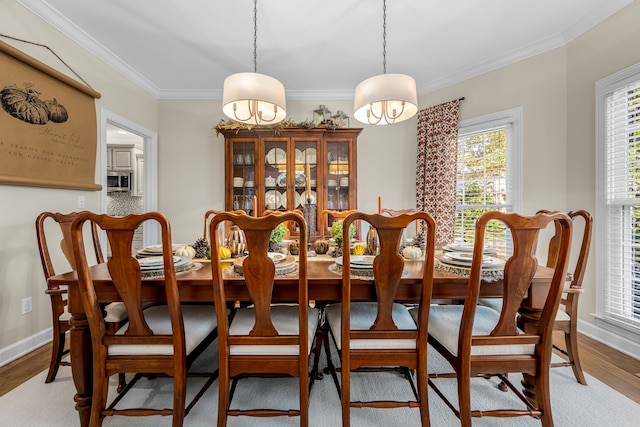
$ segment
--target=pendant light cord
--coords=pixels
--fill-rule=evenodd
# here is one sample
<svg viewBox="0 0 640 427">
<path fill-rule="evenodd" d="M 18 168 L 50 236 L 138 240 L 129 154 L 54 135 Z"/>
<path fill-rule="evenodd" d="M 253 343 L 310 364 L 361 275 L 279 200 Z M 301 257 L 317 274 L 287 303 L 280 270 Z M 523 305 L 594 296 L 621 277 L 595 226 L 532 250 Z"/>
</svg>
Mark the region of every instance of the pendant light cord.
<svg viewBox="0 0 640 427">
<path fill-rule="evenodd" d="M 383 74 L 386 74 L 386 0 L 383 0 Z"/>
<path fill-rule="evenodd" d="M 254 25 L 254 50 L 253 54 L 254 64 L 254 72 L 258 73 L 257 72 L 257 0 L 254 0 L 254 19 L 253 17 Z"/>
</svg>

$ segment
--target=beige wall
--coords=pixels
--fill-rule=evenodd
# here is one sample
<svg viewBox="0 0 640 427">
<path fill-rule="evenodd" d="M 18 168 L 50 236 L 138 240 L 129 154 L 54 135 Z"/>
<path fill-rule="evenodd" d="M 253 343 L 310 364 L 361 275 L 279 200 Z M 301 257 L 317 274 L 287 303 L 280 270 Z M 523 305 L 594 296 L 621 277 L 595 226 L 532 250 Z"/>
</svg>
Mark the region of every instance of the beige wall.
<svg viewBox="0 0 640 427">
<path fill-rule="evenodd" d="M 595 212 L 594 101 L 594 81 L 640 60 L 636 42 L 640 37 L 640 1 L 635 2 L 566 46 L 502 68 L 420 97 L 420 109 L 465 96 L 459 113 L 462 120 L 517 107 L 523 110 L 523 212 L 532 213 L 541 208 L 565 210 L 583 208 Z M 97 102 L 97 112 L 105 108 L 158 134 L 158 206 L 171 220 L 175 240 L 191 243 L 202 234 L 202 217 L 206 209 L 223 209 L 223 141 L 212 129 L 222 118 L 219 100 L 155 100 L 13 1 L 0 0 L 3 10 L 0 21 L 3 33 L 47 44 L 67 61 L 103 98 Z M 76 209 L 76 197 L 83 194 L 87 199 L 87 209 L 100 210 L 99 193 L 0 185 L 1 214 L 0 229 L 0 358 L 37 341 L 34 337 L 49 326 L 49 309 L 43 293 L 44 283 L 35 243 L 33 220 L 43 210 L 68 212 Z M 377 196 L 382 196 L 384 206 L 400 208 L 415 206 L 416 117 L 394 126 L 364 126 L 358 144 L 358 208 L 373 212 L 377 206 Z M 351 100 L 288 100 L 288 117 L 296 121 L 312 119 L 312 110 L 322 103 L 334 112 L 340 109 L 352 115 Z M 591 259 L 585 281 L 587 289 L 579 309 L 583 326 L 592 329 L 595 306 L 594 277 L 596 259 Z M 28 315 L 20 315 L 20 300 L 29 295 L 34 297 L 34 311 Z M 34 56 L 63 71 L 46 53 L 24 49 Z M 351 119 L 352 127 L 362 126 Z"/>
<path fill-rule="evenodd" d="M 101 192 L 0 185 L 0 364 L 37 344 L 42 340 L 42 332 L 51 326 L 49 300 L 44 294 L 45 284 L 36 244 L 34 223 L 36 216 L 44 210 L 66 212 L 77 210 L 77 197 L 81 195 L 86 198 L 86 209 L 100 212 Z M 37 17 L 13 0 L 1 0 L 0 26 L 3 34 L 46 45 L 65 60 L 89 85 L 102 94 L 102 98 L 96 101 L 96 112 L 99 121 L 101 108 L 105 108 L 151 130 L 157 130 L 157 101 L 131 83 L 121 75 Z M 69 70 L 44 48 L 1 39 L 64 73 L 72 75 Z M 33 312 L 21 315 L 21 299 L 31 295 L 33 299 Z M 95 182 L 100 183 L 102 159 L 98 153 Z"/>
<path fill-rule="evenodd" d="M 567 51 L 567 151 L 569 155 L 567 161 L 567 203 L 569 209 L 588 209 L 594 216 L 594 224 L 598 227 L 598 219 L 595 215 L 595 183 L 596 177 L 595 160 L 595 82 L 640 61 L 640 49 L 638 45 L 640 38 L 640 1 L 636 0 L 611 18 L 584 35 L 569 45 Z M 590 323 L 594 323 L 593 313 L 596 309 L 595 267 L 599 260 L 595 259 L 594 243 L 592 244 L 591 259 L 587 267 L 584 286 L 586 291 L 581 297 L 579 309 L 580 318 Z"/>
</svg>

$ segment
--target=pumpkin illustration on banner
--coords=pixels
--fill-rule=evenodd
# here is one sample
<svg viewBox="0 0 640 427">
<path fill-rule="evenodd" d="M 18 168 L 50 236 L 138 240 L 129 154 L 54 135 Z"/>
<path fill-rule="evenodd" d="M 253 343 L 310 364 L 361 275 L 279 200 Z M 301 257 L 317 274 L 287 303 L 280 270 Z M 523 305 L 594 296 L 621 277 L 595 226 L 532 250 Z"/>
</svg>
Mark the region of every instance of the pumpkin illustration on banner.
<svg viewBox="0 0 640 427">
<path fill-rule="evenodd" d="M 7 86 L 0 91 L 0 103 L 5 111 L 13 117 L 30 124 L 43 125 L 51 121 L 55 123 L 63 123 L 67 121 L 69 116 L 66 108 L 55 99 L 42 101 L 39 97 L 41 93 L 32 88 L 32 84 L 25 84 L 25 90 L 14 86 Z"/>
</svg>

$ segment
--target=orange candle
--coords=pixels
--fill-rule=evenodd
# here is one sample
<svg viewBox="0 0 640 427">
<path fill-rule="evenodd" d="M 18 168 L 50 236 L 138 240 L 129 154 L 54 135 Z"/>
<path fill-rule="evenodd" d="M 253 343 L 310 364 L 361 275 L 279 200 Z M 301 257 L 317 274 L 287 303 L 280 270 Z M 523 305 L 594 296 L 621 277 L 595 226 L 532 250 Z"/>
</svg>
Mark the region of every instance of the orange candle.
<svg viewBox="0 0 640 427">
<path fill-rule="evenodd" d="M 381 212 L 381 196 L 378 196 L 378 214 L 382 213 Z"/>
<path fill-rule="evenodd" d="M 310 166 L 307 162 L 306 167 L 306 197 L 309 198 L 310 198 L 310 190 L 311 192 L 310 183 Z"/>
<path fill-rule="evenodd" d="M 256 217 L 257 217 L 257 197 L 255 194 L 253 197 L 253 216 Z"/>
</svg>

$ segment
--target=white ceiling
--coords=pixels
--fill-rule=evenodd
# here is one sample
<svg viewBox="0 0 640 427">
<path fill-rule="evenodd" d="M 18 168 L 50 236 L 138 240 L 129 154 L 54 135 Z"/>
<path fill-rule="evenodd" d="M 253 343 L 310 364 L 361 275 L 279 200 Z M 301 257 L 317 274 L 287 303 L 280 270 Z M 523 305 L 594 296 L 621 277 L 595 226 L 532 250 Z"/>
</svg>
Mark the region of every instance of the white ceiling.
<svg viewBox="0 0 640 427">
<path fill-rule="evenodd" d="M 223 80 L 232 73 L 253 71 L 253 0 L 17 0 L 107 62 L 157 98 L 221 98 Z M 419 95 L 439 88 L 566 44 L 633 0 L 387 0 L 387 72 L 409 74 L 416 79 Z M 257 71 L 278 78 L 285 86 L 288 99 L 350 99 L 356 86 L 361 80 L 382 73 L 382 0 L 258 0 Z"/>
</svg>

